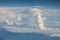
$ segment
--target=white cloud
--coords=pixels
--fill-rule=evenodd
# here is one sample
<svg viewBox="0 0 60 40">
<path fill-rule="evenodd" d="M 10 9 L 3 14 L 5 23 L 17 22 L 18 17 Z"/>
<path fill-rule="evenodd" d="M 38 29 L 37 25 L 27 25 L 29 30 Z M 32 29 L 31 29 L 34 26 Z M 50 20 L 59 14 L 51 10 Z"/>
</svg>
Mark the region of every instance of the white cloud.
<svg viewBox="0 0 60 40">
<path fill-rule="evenodd" d="M 9 25 L 13 25 L 14 23 L 14 21 L 6 19 L 4 21 Z"/>
<path fill-rule="evenodd" d="M 49 36 L 54 37 L 60 37 L 60 34 L 56 33 L 52 34 Z"/>
<path fill-rule="evenodd" d="M 43 13 L 47 16 L 53 15 L 56 16 L 60 14 L 60 9 L 56 9 L 46 8 L 47 9 L 43 9 Z"/>
<path fill-rule="evenodd" d="M 39 30 L 44 34 L 46 34 L 52 37 L 60 37 L 60 28 L 55 28 L 47 27 L 43 27 L 46 29 L 42 30 Z"/>
<path fill-rule="evenodd" d="M 16 17 L 16 13 L 15 15 L 14 12 L 7 11 L 10 9 L 4 8 L 0 8 L 0 17 L 10 18 Z M 0 19 L 1 19 L 2 18 L 0 18 Z"/>
<path fill-rule="evenodd" d="M 40 28 L 40 31 L 43 33 L 47 34 L 52 35 L 53 32 L 53 35 L 58 37 L 59 36 L 60 38 L 59 34 L 60 35 L 60 28 L 56 28 L 46 27 L 44 24 L 44 17 L 43 19 L 42 15 L 40 15 L 42 11 L 41 12 L 39 8 L 39 10 L 35 8 L 35 9 L 30 10 L 33 11 L 37 16 L 39 24 L 38 24 Z M 57 11 L 53 10 L 52 12 L 51 10 L 51 13 L 55 13 L 56 12 L 56 13 L 60 11 Z M 56 23 L 58 23 L 57 21 Z M 56 34 L 57 32 L 58 34 Z M 49 11 L 49 13 L 50 13 L 50 12 Z M 60 24 L 60 23 L 59 22 L 59 24 Z"/>
<path fill-rule="evenodd" d="M 19 26 L 22 24 L 20 23 L 22 22 L 18 21 L 14 23 Z"/>
<path fill-rule="evenodd" d="M 15 27 L 15 26 L 7 26 L 7 25 L 14 25 L 14 22 L 16 25 L 19 25 L 19 26 L 22 25 L 22 23 L 21 20 L 23 20 L 23 18 L 26 18 L 27 17 L 27 20 L 31 20 L 28 22 L 29 25 L 29 22 L 31 22 L 32 21 L 32 19 L 28 19 L 34 16 L 34 15 L 38 15 L 35 12 L 36 11 L 38 13 L 39 12 L 39 9 L 36 9 L 35 8 L 34 9 L 29 7 L 28 9 L 25 9 L 29 11 L 28 14 L 25 14 L 25 12 L 23 11 L 24 13 L 22 13 L 21 12 L 19 13 L 17 12 L 16 14 L 15 11 L 8 11 L 13 9 L 9 9 L 9 8 L 7 8 L 5 9 L 4 7 L 3 10 L 1 11 L 1 13 L 0 13 L 0 17 L 2 17 L 2 18 L 0 18 L 1 19 L 7 23 L 7 25 L 1 28 L 3 28 L 6 29 L 6 31 L 10 31 L 10 32 L 18 32 L 19 34 L 20 32 L 39 32 L 40 30 L 36 28 L 36 29 L 32 27 L 32 28 L 21 28 L 21 27 Z M 33 12 L 31 14 L 29 12 Z M 17 11 L 19 11 L 19 9 Z M 15 21 L 14 18 L 15 18 Z M 34 24 L 34 23 L 31 23 Z M 34 11 L 34 10 L 36 10 Z M 33 20 L 34 21 L 34 19 Z M 24 7 L 23 7 L 24 8 Z M 2 8 L 1 8 L 2 9 Z M 29 8 L 30 8 L 30 9 Z M 29 10 L 28 9 L 29 9 Z M 32 11 L 31 11 L 32 10 Z M 31 16 L 32 15 L 32 16 Z M 13 19 L 13 20 L 12 20 Z M 25 21 L 25 20 L 24 21 Z M 24 23 L 24 22 L 23 22 Z M 32 25 L 31 25 L 32 26 Z M 34 26 L 35 26 L 35 25 Z M 39 30 L 39 31 L 38 30 Z"/>
<path fill-rule="evenodd" d="M 48 24 L 56 25 L 60 25 L 60 22 L 58 21 L 48 21 Z"/>
<path fill-rule="evenodd" d="M 17 19 L 18 21 L 21 20 L 21 16 L 22 15 L 18 14 L 18 18 Z"/>
<path fill-rule="evenodd" d="M 0 13 L 6 13 L 7 11 L 8 10 L 4 8 L 0 8 Z"/>
<path fill-rule="evenodd" d="M 42 15 L 39 13 L 43 11 L 37 8 L 32 8 L 31 7 L 30 12 L 32 12 L 32 14 L 36 16 L 37 15 L 39 14 Z"/>
<path fill-rule="evenodd" d="M 4 26 L 0 27 L 0 28 L 4 28 L 6 31 L 18 33 L 22 33 L 31 32 L 35 32 L 39 33 L 40 31 L 38 29 L 32 28 L 25 28 L 12 26 Z"/>
<path fill-rule="evenodd" d="M 13 25 L 15 21 L 17 23 L 17 21 L 20 21 L 21 20 L 20 14 L 17 14 L 14 11 L 10 11 L 10 10 L 13 10 L 13 8 L 12 7 L 10 8 L 10 7 L 0 7 L 0 22 L 4 22 L 5 21 L 8 25 Z M 11 19 L 13 19 L 12 21 Z M 19 24 L 21 24 L 19 23 Z M 15 8 L 14 8 L 15 9 Z M 16 8 L 17 9 L 17 8 Z M 15 18 L 15 19 L 14 19 Z"/>
<path fill-rule="evenodd" d="M 16 25 L 19 25 L 19 26 L 23 24 L 25 22 L 22 22 L 22 20 L 25 21 L 25 20 L 23 20 L 23 18 L 27 18 L 29 21 L 27 21 L 27 24 L 31 24 L 31 26 L 33 26 L 32 24 L 38 23 L 36 21 L 38 21 L 39 24 L 34 25 L 35 26 L 37 25 L 37 27 L 36 28 L 32 27 L 32 28 L 27 28 L 27 27 L 26 28 L 23 28 L 23 27 L 15 27 L 15 26 L 4 26 L 2 27 L 0 26 L 0 28 L 4 28 L 6 31 L 9 31 L 9 32 L 16 32 L 16 33 L 21 33 L 21 32 L 39 32 L 44 34 L 49 34 L 50 36 L 59 36 L 60 37 L 59 35 L 60 35 L 60 29 L 59 28 L 51 28 L 51 27 L 49 28 L 49 27 L 47 27 L 44 25 L 44 21 L 46 18 L 44 17 L 44 18 L 42 17 L 42 12 L 44 12 L 46 15 L 51 15 L 52 13 L 54 14 L 54 13 L 60 13 L 59 11 L 55 10 L 54 11 L 53 10 L 52 11 L 51 10 L 47 10 L 45 12 L 40 9 L 36 7 L 26 7 L 27 9 L 24 9 L 24 7 L 23 7 L 20 9 L 20 7 L 19 8 L 16 7 L 16 9 L 11 7 L 11 8 L 0 8 L 0 21 L 5 21 L 8 25 L 13 25 L 15 23 Z M 15 9 L 14 11 L 8 11 L 13 9 Z M 19 10 L 19 12 L 16 12 L 16 9 L 17 9 L 17 11 Z M 34 19 L 34 17 L 38 17 L 36 19 Z M 56 22 L 57 24 L 60 24 L 59 22 Z M 24 10 L 22 12 L 20 10 Z M 26 10 L 27 10 L 27 13 L 26 13 Z M 38 19 L 36 20 L 36 19 Z M 22 9 L 23 8 L 23 9 Z M 15 13 L 16 12 L 16 13 Z M 15 19 L 14 19 L 15 18 Z M 13 19 L 13 20 L 12 19 Z M 40 29 L 39 29 L 40 28 Z"/>
<path fill-rule="evenodd" d="M 44 25 L 44 21 L 42 20 L 44 20 L 41 14 L 42 10 L 41 9 L 33 8 L 30 10 L 35 13 L 34 15 L 36 16 L 37 14 L 37 19 L 40 30 L 45 30 L 46 29 Z"/>
</svg>

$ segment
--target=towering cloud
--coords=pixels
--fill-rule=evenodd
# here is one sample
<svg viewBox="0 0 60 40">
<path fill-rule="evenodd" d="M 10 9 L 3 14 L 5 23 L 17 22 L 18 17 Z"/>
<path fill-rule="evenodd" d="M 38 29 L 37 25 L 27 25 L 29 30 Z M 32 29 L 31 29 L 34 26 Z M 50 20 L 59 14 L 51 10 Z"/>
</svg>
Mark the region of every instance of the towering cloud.
<svg viewBox="0 0 60 40">
<path fill-rule="evenodd" d="M 36 8 L 32 8 L 31 11 L 34 12 L 34 15 L 37 16 L 38 23 L 40 30 L 45 30 L 46 28 L 44 25 L 44 21 L 42 16 L 41 13 L 42 11 L 40 9 Z"/>
<path fill-rule="evenodd" d="M 6 31 L 20 33 L 21 32 L 25 32 L 23 33 L 28 32 L 37 32 L 50 35 L 51 36 L 57 36 L 60 37 L 57 35 L 60 35 L 60 29 L 58 28 L 54 28 L 47 26 L 49 27 L 45 26 L 44 21 L 44 20 L 47 21 L 47 18 L 43 17 L 44 12 L 45 13 L 47 12 L 45 12 L 39 8 L 37 7 L 18 7 L 14 8 L 12 7 L 10 8 L 0 8 L 0 25 L 2 21 L 3 22 L 6 22 L 6 25 L 4 26 L 0 26 L 0 28 L 4 28 Z M 58 23 L 59 25 L 60 23 L 60 22 Z M 50 15 L 50 14 L 49 13 L 49 15 Z M 56 24 L 57 24 L 57 23 L 56 22 Z"/>
<path fill-rule="evenodd" d="M 41 32 L 42 30 L 42 33 L 45 33 L 51 35 L 49 36 L 53 36 L 60 37 L 60 36 L 59 32 L 60 34 L 59 30 L 60 30 L 59 28 L 55 28 L 47 27 L 44 25 L 44 20 L 45 20 L 42 16 L 42 12 L 41 14 L 42 11 L 41 10 L 36 8 L 33 8 L 30 10 L 36 14 L 33 15 L 37 16 L 38 24 Z"/>
</svg>

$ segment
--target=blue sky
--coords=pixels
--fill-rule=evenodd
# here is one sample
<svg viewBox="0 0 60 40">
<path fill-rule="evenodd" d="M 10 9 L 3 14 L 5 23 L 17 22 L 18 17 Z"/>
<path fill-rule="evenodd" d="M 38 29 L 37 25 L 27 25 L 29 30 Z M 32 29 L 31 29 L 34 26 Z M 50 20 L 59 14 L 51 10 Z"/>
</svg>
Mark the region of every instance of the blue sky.
<svg viewBox="0 0 60 40">
<path fill-rule="evenodd" d="M 53 8 L 56 7 L 54 8 L 58 7 L 59 9 L 60 5 L 59 6 L 60 2 L 59 0 L 6 0 L 2 1 L 4 0 L 0 1 L 0 6 L 40 6 L 53 7 Z"/>
</svg>

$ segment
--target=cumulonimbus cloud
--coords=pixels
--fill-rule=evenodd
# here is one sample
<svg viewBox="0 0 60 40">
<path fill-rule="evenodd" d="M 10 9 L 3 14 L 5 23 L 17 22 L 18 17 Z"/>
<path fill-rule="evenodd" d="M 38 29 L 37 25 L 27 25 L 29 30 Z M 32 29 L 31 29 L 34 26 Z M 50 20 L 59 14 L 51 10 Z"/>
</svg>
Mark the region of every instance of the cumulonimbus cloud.
<svg viewBox="0 0 60 40">
<path fill-rule="evenodd" d="M 60 33 L 59 30 L 60 32 L 60 29 L 59 28 L 55 28 L 47 27 L 44 25 L 44 20 L 42 16 L 43 15 L 39 15 L 42 14 L 40 10 L 35 8 L 35 9 L 30 10 L 34 12 L 37 14 L 38 22 L 38 23 L 40 30 L 41 31 L 45 32 L 50 35 L 55 36 L 60 37 L 59 35 L 60 35 L 59 33 Z M 58 33 L 58 34 L 57 35 L 57 33 Z M 52 35 L 52 34 L 53 34 L 54 35 Z"/>
<path fill-rule="evenodd" d="M 2 8 L 0 9 L 0 21 L 2 21 L 2 20 L 5 21 L 7 23 L 7 26 L 4 26 L 0 28 L 5 28 L 6 29 L 6 31 L 9 31 L 9 32 L 16 32 L 17 33 L 17 32 L 20 33 L 20 32 L 39 32 L 39 33 L 43 33 L 43 34 L 49 34 L 50 36 L 57 36 L 60 35 L 60 34 L 57 34 L 57 33 L 60 33 L 59 31 L 60 31 L 59 28 L 52 28 L 50 27 L 51 28 L 47 27 L 44 25 L 44 20 L 47 19 L 42 17 L 42 12 L 44 12 L 42 10 L 36 7 L 37 8 L 29 7 L 26 10 L 24 9 L 24 11 L 21 12 L 19 11 L 20 13 L 17 12 L 17 13 L 16 13 L 13 11 L 13 12 L 7 10 L 10 10 L 10 9 L 6 8 L 5 9 L 4 8 L 3 9 Z M 19 26 L 25 23 L 24 22 L 25 20 L 23 20 L 25 17 L 28 20 L 28 22 L 26 21 L 25 25 L 27 23 L 27 25 L 30 25 L 31 24 L 32 28 L 28 28 L 26 27 L 27 28 L 15 27 L 15 26 L 8 26 L 8 25 L 13 25 L 14 23 L 15 25 L 19 25 Z M 34 19 L 36 17 L 36 19 Z M 22 20 L 24 21 L 22 22 Z M 35 25 L 35 23 L 37 24 Z M 36 28 L 34 26 L 36 26 Z M 38 21 L 36 22 L 36 21 Z M 20 7 L 19 7 L 20 8 Z M 23 8 L 24 8 L 24 7 Z M 15 8 L 14 8 L 15 9 Z M 11 9 L 12 10 L 12 9 Z M 33 25 L 34 24 L 34 25 Z"/>
</svg>

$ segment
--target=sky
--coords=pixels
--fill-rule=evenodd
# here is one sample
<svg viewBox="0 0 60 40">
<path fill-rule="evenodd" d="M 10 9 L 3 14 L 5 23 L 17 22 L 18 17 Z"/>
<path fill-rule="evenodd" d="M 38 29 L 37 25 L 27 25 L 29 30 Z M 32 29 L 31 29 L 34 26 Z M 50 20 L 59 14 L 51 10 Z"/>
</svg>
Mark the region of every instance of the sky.
<svg viewBox="0 0 60 40">
<path fill-rule="evenodd" d="M 46 34 L 52 37 L 56 36 L 59 37 L 60 37 L 60 1 L 58 0 L 5 0 L 3 1 L 4 0 L 0 1 L 0 29 L 2 29 L 3 31 L 3 29 L 10 32 L 17 33 L 22 33 L 20 32 L 25 33 L 29 33 L 30 32 L 31 33 L 32 32 L 45 34 L 46 36 Z"/>
<path fill-rule="evenodd" d="M 51 7 L 55 6 L 56 7 L 60 7 L 59 3 L 60 5 L 60 1 L 58 0 L 3 0 L 5 1 L 1 0 L 0 2 L 0 6 L 17 6 L 15 5 L 20 6 L 42 6 Z"/>
</svg>

